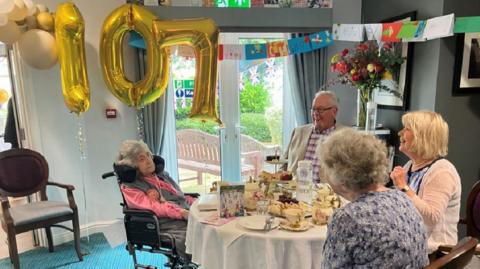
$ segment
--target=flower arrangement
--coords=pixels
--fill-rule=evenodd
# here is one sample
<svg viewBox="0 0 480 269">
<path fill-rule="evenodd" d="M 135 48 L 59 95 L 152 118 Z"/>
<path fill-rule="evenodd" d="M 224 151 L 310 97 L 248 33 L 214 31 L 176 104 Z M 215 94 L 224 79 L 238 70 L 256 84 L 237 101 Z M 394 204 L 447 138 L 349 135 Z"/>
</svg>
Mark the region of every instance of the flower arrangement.
<svg viewBox="0 0 480 269">
<path fill-rule="evenodd" d="M 365 104 L 371 99 L 373 91 L 376 88 L 387 91 L 399 97 L 399 92 L 394 89 L 388 88 L 380 82 L 385 79 L 392 79 L 392 75 L 399 69 L 404 60 L 401 56 L 401 52 L 394 49 L 391 43 L 384 43 L 380 49 L 375 41 L 366 41 L 358 44 L 353 54 L 347 49 L 342 50 L 341 52 L 333 56 L 331 60 L 331 71 L 339 75 L 333 82 L 351 85 L 358 89 L 360 93 L 360 99 L 364 110 Z M 364 124 L 364 118 L 360 120 L 360 125 Z"/>
</svg>

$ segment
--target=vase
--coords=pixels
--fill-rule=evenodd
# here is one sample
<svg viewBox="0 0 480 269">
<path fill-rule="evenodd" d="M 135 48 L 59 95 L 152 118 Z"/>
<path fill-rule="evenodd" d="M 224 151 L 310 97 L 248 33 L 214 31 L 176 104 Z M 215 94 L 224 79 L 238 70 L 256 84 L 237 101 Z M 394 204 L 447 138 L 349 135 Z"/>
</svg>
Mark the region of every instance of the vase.
<svg viewBox="0 0 480 269">
<path fill-rule="evenodd" d="M 372 89 L 358 89 L 357 94 L 357 120 L 356 124 L 360 130 L 373 131 L 375 130 L 376 122 L 377 108 L 377 104 L 372 100 Z"/>
<path fill-rule="evenodd" d="M 366 105 L 369 99 L 367 94 L 365 94 L 365 90 L 359 89 L 357 91 L 357 109 L 356 126 L 360 128 L 360 129 L 364 129 L 366 124 Z"/>
<path fill-rule="evenodd" d="M 376 127 L 377 109 L 377 105 L 373 100 L 372 102 L 371 100 L 367 102 L 366 107 L 366 114 L 365 131 L 374 134 L 375 132 Z"/>
</svg>

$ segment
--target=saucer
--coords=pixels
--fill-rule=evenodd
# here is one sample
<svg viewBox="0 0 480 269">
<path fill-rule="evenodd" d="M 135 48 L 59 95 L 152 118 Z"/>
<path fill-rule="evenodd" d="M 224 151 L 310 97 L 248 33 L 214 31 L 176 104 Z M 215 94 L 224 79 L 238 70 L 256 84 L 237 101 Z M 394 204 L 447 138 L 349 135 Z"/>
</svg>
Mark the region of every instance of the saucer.
<svg viewBox="0 0 480 269">
<path fill-rule="evenodd" d="M 282 221 L 279 226 L 280 226 L 280 228 L 285 230 L 299 232 L 306 231 L 312 227 L 313 227 L 313 224 L 307 221 L 302 221 L 298 227 L 293 227 L 286 221 Z"/>
</svg>

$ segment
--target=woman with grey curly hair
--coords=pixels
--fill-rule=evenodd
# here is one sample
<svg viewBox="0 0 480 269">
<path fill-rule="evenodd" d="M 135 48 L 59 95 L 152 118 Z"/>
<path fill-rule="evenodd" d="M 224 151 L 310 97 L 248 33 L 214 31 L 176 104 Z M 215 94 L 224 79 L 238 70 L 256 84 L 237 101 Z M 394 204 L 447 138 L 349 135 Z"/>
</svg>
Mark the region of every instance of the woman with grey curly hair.
<svg viewBox="0 0 480 269">
<path fill-rule="evenodd" d="M 428 264 L 427 249 L 427 238 L 422 219 L 411 202 L 405 194 L 397 190 L 388 189 L 384 185 L 387 180 L 387 149 L 383 142 L 373 136 L 350 129 L 344 129 L 335 133 L 324 142 L 319 158 L 323 175 L 336 193 L 351 201 L 345 206 L 336 210 L 332 216 L 328 225 L 327 237 L 323 252 L 323 268 L 353 268 L 357 266 L 372 268 L 422 268 Z"/>
</svg>

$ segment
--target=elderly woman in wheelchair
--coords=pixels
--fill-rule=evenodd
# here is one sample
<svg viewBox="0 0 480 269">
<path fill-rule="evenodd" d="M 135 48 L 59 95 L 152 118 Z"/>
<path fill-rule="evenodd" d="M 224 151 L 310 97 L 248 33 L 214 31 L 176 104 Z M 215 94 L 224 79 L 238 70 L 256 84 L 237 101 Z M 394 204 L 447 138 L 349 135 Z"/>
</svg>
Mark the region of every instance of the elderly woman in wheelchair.
<svg viewBox="0 0 480 269">
<path fill-rule="evenodd" d="M 114 165 L 114 169 L 116 174 L 119 179 L 121 191 L 125 202 L 128 209 L 136 209 L 152 211 L 158 218 L 162 233 L 169 234 L 174 238 L 174 243 L 176 251 L 181 258 L 188 263 L 192 257 L 185 253 L 185 243 L 187 223 L 190 205 L 194 202 L 195 198 L 184 194 L 176 183 L 164 169 L 164 160 L 158 156 L 153 156 L 147 145 L 141 141 L 129 140 L 125 140 L 121 145 L 118 156 Z"/>
</svg>

